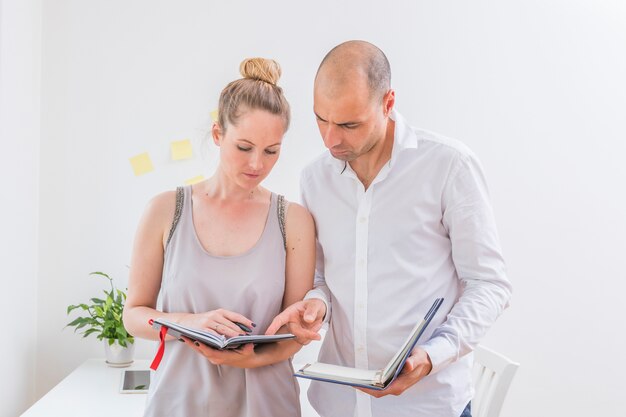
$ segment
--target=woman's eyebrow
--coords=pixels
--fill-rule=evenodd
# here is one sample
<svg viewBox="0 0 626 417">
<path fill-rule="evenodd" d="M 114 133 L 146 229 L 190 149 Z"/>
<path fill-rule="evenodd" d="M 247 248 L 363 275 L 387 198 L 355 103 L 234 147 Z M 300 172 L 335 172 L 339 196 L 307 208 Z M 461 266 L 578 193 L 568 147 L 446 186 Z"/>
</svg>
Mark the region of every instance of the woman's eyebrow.
<svg viewBox="0 0 626 417">
<path fill-rule="evenodd" d="M 255 146 L 257 145 L 247 139 L 239 138 L 241 139 L 236 139 L 238 140 L 236 141 L 245 142 L 251 145 L 251 146 Z M 269 145 L 265 148 L 267 148 L 275 146 L 283 144 L 281 143 L 283 142 L 278 142 L 271 145 Z"/>
</svg>

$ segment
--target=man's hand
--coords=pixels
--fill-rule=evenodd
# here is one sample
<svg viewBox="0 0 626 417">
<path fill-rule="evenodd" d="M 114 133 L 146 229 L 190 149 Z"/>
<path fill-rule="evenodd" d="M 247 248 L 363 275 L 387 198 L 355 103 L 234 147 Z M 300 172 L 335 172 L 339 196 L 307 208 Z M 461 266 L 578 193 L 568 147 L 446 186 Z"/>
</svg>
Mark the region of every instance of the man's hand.
<svg viewBox="0 0 626 417">
<path fill-rule="evenodd" d="M 297 341 L 301 344 L 306 345 L 312 340 L 320 340 L 321 338 L 318 332 L 322 325 L 323 319 L 326 312 L 326 306 L 324 302 L 318 299 L 309 299 L 297 302 L 288 307 L 276 317 L 274 319 L 268 328 L 265 334 L 272 335 L 276 333 L 282 326 L 288 325 L 289 332 L 295 335 Z"/>
<path fill-rule="evenodd" d="M 420 348 L 415 348 L 411 355 L 408 357 L 400 374 L 387 389 L 381 391 L 358 387 L 356 388 L 368 394 L 378 398 L 388 395 L 400 395 L 424 377 L 429 374 L 432 369 L 432 364 L 427 352 Z"/>
</svg>

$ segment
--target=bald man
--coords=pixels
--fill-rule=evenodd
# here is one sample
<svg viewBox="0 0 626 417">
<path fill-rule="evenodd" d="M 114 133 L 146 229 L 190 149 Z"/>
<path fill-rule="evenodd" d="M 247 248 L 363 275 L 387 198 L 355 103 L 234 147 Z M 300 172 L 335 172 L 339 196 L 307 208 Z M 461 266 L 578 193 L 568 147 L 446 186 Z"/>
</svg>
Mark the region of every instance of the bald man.
<svg viewBox="0 0 626 417">
<path fill-rule="evenodd" d="M 329 325 L 320 353 L 319 362 L 366 369 L 383 368 L 438 296 L 445 301 L 408 359 L 400 376 L 384 392 L 313 381 L 307 396 L 322 417 L 370 416 L 453 417 L 471 415 L 470 402 L 473 392 L 471 380 L 472 351 L 508 304 L 512 289 L 506 275 L 487 189 L 480 164 L 472 152 L 459 142 L 440 135 L 411 127 L 394 108 L 396 94 L 390 85 L 390 66 L 383 52 L 372 44 L 361 41 L 351 41 L 339 45 L 328 53 L 319 67 L 314 83 L 314 110 L 321 136 L 328 151 L 304 169 L 301 180 L 302 201 L 314 217 L 317 229 L 317 258 L 315 287 L 304 300 L 288 308 L 273 321 L 269 334 L 287 323 L 302 343 L 321 338 L 317 333 L 324 320 Z"/>
</svg>

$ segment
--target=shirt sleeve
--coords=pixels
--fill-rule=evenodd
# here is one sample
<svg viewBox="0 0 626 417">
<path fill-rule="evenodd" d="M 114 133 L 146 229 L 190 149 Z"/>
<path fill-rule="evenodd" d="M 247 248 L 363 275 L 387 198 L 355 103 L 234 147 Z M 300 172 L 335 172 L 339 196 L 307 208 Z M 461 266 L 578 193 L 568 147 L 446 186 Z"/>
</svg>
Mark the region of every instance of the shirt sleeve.
<svg viewBox="0 0 626 417">
<path fill-rule="evenodd" d="M 331 298 L 330 291 L 325 281 L 324 270 L 324 257 L 323 250 L 316 235 L 316 261 L 314 281 L 314 288 L 305 295 L 304 300 L 316 298 L 322 300 L 326 307 L 326 313 L 323 322 L 326 326 L 330 320 L 331 312 Z M 306 184 L 302 176 L 300 184 L 301 202 L 303 207 L 310 211 L 306 197 Z"/>
<path fill-rule="evenodd" d="M 451 243 L 452 257 L 462 289 L 459 299 L 453 306 L 445 321 L 435 330 L 431 338 L 420 346 L 429 354 L 433 367 L 431 373 L 435 373 L 474 349 L 504 309 L 508 307 L 512 289 L 511 285 L 507 277 L 492 209 L 485 180 L 479 161 L 471 154 L 460 155 L 453 164 L 442 195 L 443 213 L 443 224 L 448 232 Z"/>
</svg>

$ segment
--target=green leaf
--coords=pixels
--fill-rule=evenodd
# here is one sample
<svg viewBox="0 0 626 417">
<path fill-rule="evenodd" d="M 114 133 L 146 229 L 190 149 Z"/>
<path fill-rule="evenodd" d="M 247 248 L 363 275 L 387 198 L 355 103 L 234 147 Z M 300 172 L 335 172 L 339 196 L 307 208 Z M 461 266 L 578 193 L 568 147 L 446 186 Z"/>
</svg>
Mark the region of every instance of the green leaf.
<svg viewBox="0 0 626 417">
<path fill-rule="evenodd" d="M 76 328 L 76 330 L 80 329 L 84 327 L 89 323 L 85 321 L 81 322 Z"/>
<path fill-rule="evenodd" d="M 75 326 L 83 322 L 85 319 L 81 317 L 79 317 L 74 320 L 66 325 L 67 326 Z"/>
<path fill-rule="evenodd" d="M 113 280 L 109 277 L 110 276 L 102 272 L 96 271 L 97 272 L 92 272 L 88 275 L 96 275 L 103 276 L 110 280 Z"/>
<path fill-rule="evenodd" d="M 90 335 L 91 334 L 98 332 L 98 329 L 94 328 L 90 328 L 83 333 L 83 337 L 86 337 Z"/>
<path fill-rule="evenodd" d="M 98 304 L 104 304 L 104 300 L 103 300 L 99 298 L 94 298 L 96 297 L 89 299 L 93 302 L 91 303 Z"/>
</svg>

